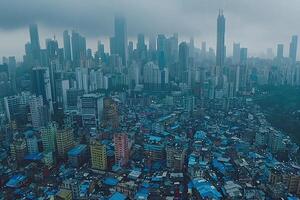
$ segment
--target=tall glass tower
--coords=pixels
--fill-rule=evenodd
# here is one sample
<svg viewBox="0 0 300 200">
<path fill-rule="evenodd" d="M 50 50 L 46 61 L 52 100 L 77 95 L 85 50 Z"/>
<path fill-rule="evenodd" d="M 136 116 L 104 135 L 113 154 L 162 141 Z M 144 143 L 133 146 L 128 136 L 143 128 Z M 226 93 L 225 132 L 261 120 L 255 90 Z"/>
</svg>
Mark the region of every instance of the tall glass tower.
<svg viewBox="0 0 300 200">
<path fill-rule="evenodd" d="M 216 60 L 216 64 L 219 69 L 222 69 L 224 65 L 225 57 L 225 18 L 221 9 L 219 12 L 219 13 L 217 21 L 217 43 Z"/>
<path fill-rule="evenodd" d="M 33 58 L 35 63 L 40 64 L 40 44 L 39 40 L 38 29 L 37 24 L 31 24 L 29 27 L 30 38 L 31 42 L 31 49 Z"/>
<path fill-rule="evenodd" d="M 70 36 L 68 32 L 68 30 L 66 30 L 63 32 L 63 36 L 64 50 L 64 59 L 67 61 L 71 61 L 71 47 Z"/>
<path fill-rule="evenodd" d="M 292 36 L 292 39 L 290 44 L 289 57 L 294 64 L 296 62 L 297 54 L 298 37 L 297 35 L 293 35 L 295 36 Z"/>
<path fill-rule="evenodd" d="M 123 16 L 117 15 L 116 17 L 115 15 L 114 28 L 115 33 L 114 38 L 114 43 L 115 53 L 119 55 L 122 59 L 122 63 L 125 67 L 127 64 L 127 27 L 125 18 Z"/>
</svg>

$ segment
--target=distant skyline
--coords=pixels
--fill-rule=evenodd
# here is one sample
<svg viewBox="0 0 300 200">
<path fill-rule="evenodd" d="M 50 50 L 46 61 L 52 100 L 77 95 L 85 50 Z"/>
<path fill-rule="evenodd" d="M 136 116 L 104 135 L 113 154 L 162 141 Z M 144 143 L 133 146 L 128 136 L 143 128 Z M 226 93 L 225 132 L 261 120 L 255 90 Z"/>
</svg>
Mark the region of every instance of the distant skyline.
<svg viewBox="0 0 300 200">
<path fill-rule="evenodd" d="M 249 49 L 249 56 L 256 56 L 266 52 L 268 48 L 272 48 L 275 56 L 277 44 L 284 44 L 284 55 L 288 56 L 289 45 L 292 35 L 300 35 L 300 27 L 298 21 L 300 17 L 299 9 L 300 5 L 299 0 L 291 0 L 287 3 L 281 0 L 254 0 L 250 1 L 226 0 L 190 0 L 186 1 L 178 0 L 166 0 L 162 2 L 157 0 L 87 0 L 83 2 L 78 0 L 55 0 L 47 1 L 29 0 L 25 1 L 12 0 L 0 2 L 0 56 L 16 56 L 19 61 L 24 52 L 24 44 L 30 40 L 28 26 L 32 23 L 38 23 L 41 47 L 45 48 L 45 38 L 51 38 L 55 35 L 60 45 L 63 46 L 63 31 L 67 29 L 77 31 L 87 38 L 87 47 L 96 50 L 97 40 L 102 40 L 107 52 L 109 48 L 109 37 L 113 36 L 114 17 L 115 13 L 123 13 L 127 20 L 128 40 L 136 40 L 137 33 L 143 33 L 147 36 L 162 33 L 168 35 L 178 31 L 180 40 L 188 40 L 193 36 L 195 40 L 195 46 L 200 47 L 202 41 L 206 41 L 208 47 L 216 48 L 216 33 L 217 26 L 216 22 L 219 8 L 223 8 L 226 19 L 226 37 L 225 42 L 228 56 L 232 55 L 232 44 L 236 42 Z"/>
</svg>

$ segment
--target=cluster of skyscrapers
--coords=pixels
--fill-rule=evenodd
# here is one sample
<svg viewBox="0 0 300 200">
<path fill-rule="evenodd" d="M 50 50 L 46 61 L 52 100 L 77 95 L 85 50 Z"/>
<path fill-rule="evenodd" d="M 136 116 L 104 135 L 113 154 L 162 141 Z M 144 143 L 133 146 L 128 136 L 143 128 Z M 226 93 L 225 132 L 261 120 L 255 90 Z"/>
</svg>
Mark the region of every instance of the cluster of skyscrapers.
<svg viewBox="0 0 300 200">
<path fill-rule="evenodd" d="M 247 48 L 234 42 L 232 56 L 228 56 L 226 48 L 226 19 L 221 9 L 217 18 L 216 52 L 213 48 L 207 48 L 206 42 L 202 42 L 201 48 L 195 47 L 193 38 L 180 42 L 177 32 L 170 36 L 162 34 L 146 36 L 138 33 L 136 41 L 128 41 L 126 19 L 120 15 L 116 16 L 114 22 L 114 34 L 109 40 L 109 52 L 99 40 L 95 53 L 87 45 L 86 38 L 77 32 L 65 30 L 63 34 L 63 48 L 55 38 L 45 39 L 45 48 L 41 48 L 37 24 L 29 25 L 30 42 L 25 44 L 25 54 L 21 62 L 16 62 L 15 57 L 4 57 L 0 69 L 0 150 L 1 176 L 7 172 L 0 184 L 3 194 L 0 198 L 26 197 L 30 194 L 46 198 L 68 199 L 235 199 L 248 196 L 244 199 L 265 199 L 259 197 L 286 197 L 300 194 L 300 181 L 299 166 L 293 161 L 298 147 L 285 136 L 268 125 L 263 115 L 251 99 L 260 85 L 279 85 L 300 86 L 300 64 L 297 60 L 298 36 L 292 36 L 288 57 L 284 56 L 284 44 L 278 44 L 276 56 L 265 58 L 249 57 Z M 293 164 L 285 165 L 284 160 L 279 167 L 273 159 L 282 157 L 285 152 Z M 283 191 L 275 191 L 282 183 L 291 194 Z M 240 180 L 236 177 L 235 172 L 239 174 Z"/>
</svg>

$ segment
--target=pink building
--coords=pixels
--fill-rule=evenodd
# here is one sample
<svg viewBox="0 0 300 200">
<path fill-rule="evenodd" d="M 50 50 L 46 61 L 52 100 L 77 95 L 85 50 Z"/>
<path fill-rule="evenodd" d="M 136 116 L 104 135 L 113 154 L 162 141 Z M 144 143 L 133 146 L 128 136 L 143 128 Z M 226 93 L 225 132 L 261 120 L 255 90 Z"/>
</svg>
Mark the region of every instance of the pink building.
<svg viewBox="0 0 300 200">
<path fill-rule="evenodd" d="M 121 166 L 123 166 L 127 164 L 129 159 L 129 146 L 128 137 L 126 133 L 118 133 L 114 135 L 115 153 L 115 161 L 116 165 L 117 163 Z"/>
</svg>

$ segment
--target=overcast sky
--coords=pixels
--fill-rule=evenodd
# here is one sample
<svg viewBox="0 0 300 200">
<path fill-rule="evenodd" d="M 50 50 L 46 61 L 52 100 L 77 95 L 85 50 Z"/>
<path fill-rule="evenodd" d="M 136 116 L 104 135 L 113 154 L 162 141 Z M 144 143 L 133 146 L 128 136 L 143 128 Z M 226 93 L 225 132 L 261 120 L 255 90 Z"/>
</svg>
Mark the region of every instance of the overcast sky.
<svg viewBox="0 0 300 200">
<path fill-rule="evenodd" d="M 95 48 L 97 40 L 102 39 L 107 46 L 107 40 L 113 33 L 113 16 L 117 13 L 122 13 L 127 17 L 128 36 L 133 39 L 139 33 L 144 33 L 147 35 L 162 33 L 169 35 L 174 32 L 178 32 L 181 39 L 187 39 L 194 36 L 197 47 L 203 41 L 207 41 L 208 45 L 215 48 L 216 36 L 216 20 L 219 8 L 223 8 L 226 19 L 226 45 L 228 49 L 228 54 L 231 54 L 232 45 L 233 41 L 240 42 L 242 47 L 248 47 L 250 55 L 256 55 L 266 52 L 266 48 L 273 48 L 275 53 L 275 48 L 277 43 L 285 43 L 285 53 L 287 56 L 288 50 L 288 45 L 291 35 L 300 33 L 300 0 L 0 0 L 0 56 L 16 55 L 19 59 L 24 53 L 24 45 L 29 39 L 28 26 L 31 22 L 39 24 L 40 41 L 43 48 L 46 40 L 44 39 L 56 36 L 62 47 L 62 31 L 66 29 L 79 31 L 83 35 L 87 37 L 88 43 L 88 47 Z"/>
</svg>

